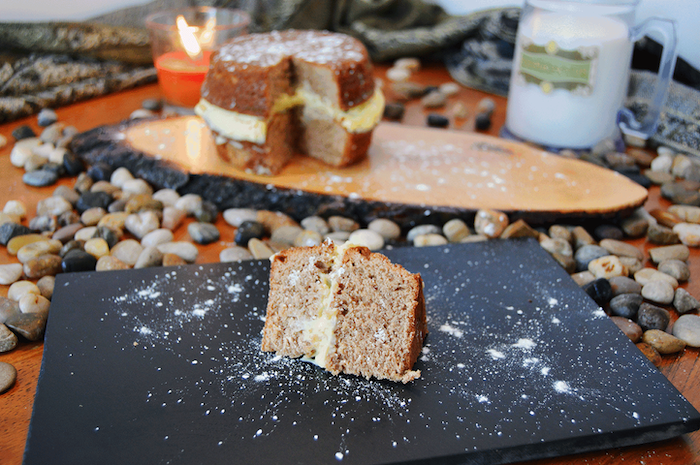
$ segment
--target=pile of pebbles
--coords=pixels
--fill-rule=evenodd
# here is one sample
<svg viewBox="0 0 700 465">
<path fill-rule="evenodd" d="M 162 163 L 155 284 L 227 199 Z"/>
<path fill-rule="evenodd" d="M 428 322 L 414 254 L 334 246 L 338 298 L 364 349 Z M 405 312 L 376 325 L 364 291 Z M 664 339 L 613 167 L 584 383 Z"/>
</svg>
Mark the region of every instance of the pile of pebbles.
<svg viewBox="0 0 700 465">
<path fill-rule="evenodd" d="M 421 69 L 421 62 L 416 58 L 402 58 L 395 61 L 391 68 L 387 70 L 386 77 L 391 83 L 390 90 L 393 97 L 392 101 L 388 101 L 385 106 L 384 117 L 390 120 L 401 121 L 405 112 L 405 102 L 420 99 L 422 107 L 428 110 L 444 109 L 450 102 L 450 98 L 456 95 L 460 89 L 460 85 L 454 82 L 446 82 L 436 86 L 428 86 L 410 81 L 411 76 Z M 447 114 L 432 112 L 427 114 L 426 119 L 427 126 L 441 128 L 447 128 L 450 124 L 450 116 L 455 126 L 460 121 L 464 121 L 470 114 L 469 109 L 460 101 L 455 99 Z M 484 98 L 477 105 L 473 128 L 479 131 L 487 131 L 491 126 L 491 117 L 495 107 L 495 102 L 489 98 Z"/>
<path fill-rule="evenodd" d="M 32 215 L 20 198 L 6 202 L 0 215 L 0 242 L 18 262 L 0 265 L 0 284 L 9 286 L 7 297 L 0 297 L 0 353 L 16 348 L 21 338 L 33 341 L 42 340 L 56 274 L 64 272 L 170 266 L 196 262 L 201 247 L 215 242 L 223 247 L 218 258 L 223 262 L 269 258 L 272 254 L 290 247 L 316 245 L 329 238 L 338 242 L 349 240 L 374 250 L 396 246 L 429 246 L 532 236 L 582 286 L 634 343 L 658 366 L 661 356 L 700 346 L 700 303 L 680 286 L 690 278 L 687 263 L 691 247 L 700 247 L 700 179 L 697 161 L 660 147 L 657 157 L 634 156 L 640 171 L 650 182 L 662 183 L 661 194 L 675 204 L 668 209 L 648 212 L 641 208 L 618 224 L 602 224 L 589 230 L 577 225 L 552 225 L 547 228 L 532 228 L 524 220 L 510 221 L 505 213 L 492 210 L 479 210 L 470 224 L 457 217 L 441 225 L 423 224 L 406 231 L 388 218 L 375 219 L 364 226 L 353 218 L 309 216 L 298 222 L 284 213 L 250 208 L 229 209 L 222 212 L 213 204 L 194 194 L 181 195 L 172 189 L 155 190 L 146 181 L 136 178 L 126 169 L 100 165 L 85 166 L 66 148 L 75 131 L 40 113 L 40 125 L 46 128 L 38 138 L 31 129 L 19 128 L 13 133 L 12 163 L 25 169 L 24 183 L 38 185 L 26 175 L 53 165 L 48 171 L 75 178 L 71 188 L 62 182 L 51 196 L 40 201 Z M 649 258 L 623 239 L 643 237 L 653 245 Z M 136 111 L 133 117 L 149 116 L 158 108 L 148 101 L 149 109 Z M 620 162 L 622 154 L 609 152 L 601 158 Z M 223 232 L 216 224 L 220 213 L 227 227 Z M 184 227 L 190 240 L 174 240 L 184 235 Z M 11 384 L 0 382 L 0 392 L 7 388 Z M 222 241 L 222 235 L 233 238 L 233 243 Z"/>
</svg>

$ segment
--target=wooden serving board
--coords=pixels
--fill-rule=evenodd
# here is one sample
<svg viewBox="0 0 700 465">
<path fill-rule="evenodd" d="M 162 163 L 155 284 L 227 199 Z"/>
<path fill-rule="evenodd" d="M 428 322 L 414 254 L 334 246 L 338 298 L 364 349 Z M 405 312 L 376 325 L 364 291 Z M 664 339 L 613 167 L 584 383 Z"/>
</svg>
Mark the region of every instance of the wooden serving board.
<svg viewBox="0 0 700 465">
<path fill-rule="evenodd" d="M 341 210 L 362 204 L 370 206 L 359 212 L 359 217 L 382 216 L 383 211 L 391 210 L 396 216 L 417 217 L 434 213 L 446 213 L 464 216 L 483 208 L 497 209 L 536 222 L 562 218 L 608 217 L 629 212 L 643 203 L 647 197 L 647 190 L 617 173 L 586 162 L 564 158 L 520 143 L 473 133 L 382 123 L 376 128 L 367 159 L 351 167 L 335 168 L 306 156 L 298 156 L 277 176 L 259 176 L 236 169 L 217 156 L 211 134 L 201 119 L 195 115 L 174 118 L 142 121 L 102 131 L 101 137 L 112 140 L 112 145 L 121 156 L 125 147 L 143 156 L 170 163 L 192 176 L 182 189 L 216 196 L 212 200 L 224 207 L 237 206 L 235 198 L 213 188 L 212 184 L 223 183 L 230 187 L 231 180 L 269 192 L 310 196 L 309 203 L 319 210 L 332 205 Z M 316 213 L 305 209 L 297 205 L 261 205 L 284 210 L 295 217 Z M 203 175 L 207 181 L 194 188 Z M 110 157 L 101 150 L 102 161 Z M 85 153 L 78 142 L 77 153 Z M 94 152 L 87 160 L 95 161 Z"/>
</svg>

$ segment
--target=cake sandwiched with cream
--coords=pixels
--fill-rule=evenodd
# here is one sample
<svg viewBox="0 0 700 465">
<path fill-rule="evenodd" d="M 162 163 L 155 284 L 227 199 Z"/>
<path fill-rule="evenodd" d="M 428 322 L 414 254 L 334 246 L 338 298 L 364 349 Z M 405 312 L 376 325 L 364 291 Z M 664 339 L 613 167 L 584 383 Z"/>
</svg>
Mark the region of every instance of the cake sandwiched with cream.
<svg viewBox="0 0 700 465">
<path fill-rule="evenodd" d="M 318 246 L 287 249 L 271 257 L 270 290 L 261 349 L 281 355 L 308 360 L 336 375 L 342 372 L 367 378 L 386 379 L 406 383 L 419 377 L 421 372 L 412 369 L 421 351 L 427 328 L 422 279 L 419 274 L 412 274 L 399 265 L 391 263 L 384 255 L 370 252 L 368 248 L 348 243 L 338 247 L 329 240 Z"/>
<path fill-rule="evenodd" d="M 384 106 L 384 96 L 375 85 L 372 64 L 362 43 L 347 35 L 322 31 L 287 30 L 241 36 L 228 42 L 212 55 L 209 69 L 202 88 L 202 96 L 194 111 L 204 119 L 214 136 L 218 154 L 236 167 L 259 174 L 277 174 L 296 152 L 304 153 L 334 166 L 347 166 L 365 157 L 370 144 L 372 131 L 381 119 Z"/>
</svg>

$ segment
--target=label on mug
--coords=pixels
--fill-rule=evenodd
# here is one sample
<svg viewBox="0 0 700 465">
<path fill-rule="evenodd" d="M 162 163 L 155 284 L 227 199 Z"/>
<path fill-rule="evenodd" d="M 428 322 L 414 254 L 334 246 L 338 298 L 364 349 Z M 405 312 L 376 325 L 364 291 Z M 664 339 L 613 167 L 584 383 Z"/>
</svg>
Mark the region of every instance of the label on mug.
<svg viewBox="0 0 700 465">
<path fill-rule="evenodd" d="M 560 48 L 554 40 L 550 40 L 544 45 L 537 45 L 524 39 L 522 43 L 521 58 L 518 70 L 518 77 L 521 84 L 532 83 L 537 84 L 546 95 L 556 89 L 563 89 L 578 95 L 591 95 L 595 82 L 595 71 L 599 50 L 599 46 L 583 46 L 573 50 L 565 50 Z"/>
</svg>

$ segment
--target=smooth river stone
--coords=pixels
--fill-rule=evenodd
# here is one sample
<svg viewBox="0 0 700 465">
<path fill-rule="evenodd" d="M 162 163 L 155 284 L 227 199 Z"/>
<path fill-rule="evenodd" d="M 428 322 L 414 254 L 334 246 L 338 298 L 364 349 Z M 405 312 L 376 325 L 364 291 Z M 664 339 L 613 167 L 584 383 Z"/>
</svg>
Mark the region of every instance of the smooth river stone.
<svg viewBox="0 0 700 465">
<path fill-rule="evenodd" d="M 71 240 L 73 240 L 77 232 L 86 227 L 81 223 L 74 223 L 63 227 L 58 230 L 53 234 L 52 239 L 58 240 L 64 244 Z"/>
<path fill-rule="evenodd" d="M 664 330 L 667 328 L 670 321 L 670 315 L 669 311 L 665 309 L 646 302 L 641 304 L 637 313 L 637 322 L 645 331 L 652 329 Z"/>
<path fill-rule="evenodd" d="M 5 321 L 5 325 L 13 331 L 31 341 L 37 341 L 42 339 L 45 330 L 48 313 L 20 313 L 11 316 Z"/>
<path fill-rule="evenodd" d="M 540 233 L 527 224 L 524 220 L 518 219 L 506 227 L 500 237 L 504 239 L 521 238 L 531 237 L 537 239 L 540 237 Z M 570 240 L 563 237 L 555 237 L 557 236 L 551 238 L 561 240 L 570 245 Z M 445 233 L 445 229 L 443 226 L 443 233 Z M 573 253 L 568 256 L 574 255 Z"/>
<path fill-rule="evenodd" d="M 321 244 L 323 238 L 320 234 L 315 231 L 307 230 L 302 230 L 302 232 L 296 236 L 293 245 L 296 247 L 300 247 L 315 246 Z"/>
<path fill-rule="evenodd" d="M 627 276 L 627 269 L 622 264 L 619 258 L 614 255 L 608 255 L 591 260 L 588 265 L 588 270 L 597 278 L 606 278 L 606 279 L 617 276 Z"/>
<path fill-rule="evenodd" d="M 156 191 L 152 196 L 152 198 L 161 202 L 164 207 L 169 206 L 174 206 L 180 197 L 176 190 L 166 188 Z"/>
<path fill-rule="evenodd" d="M 401 228 L 394 222 L 388 219 L 383 218 L 379 218 L 372 221 L 368 224 L 368 229 L 372 230 L 376 232 L 381 235 L 385 239 L 397 239 L 401 234 Z M 453 226 L 450 228 L 459 229 Z"/>
<path fill-rule="evenodd" d="M 179 241 L 175 242 L 171 242 L 163 244 L 160 244 L 156 247 L 164 254 L 170 253 L 178 256 L 187 262 L 191 263 L 195 261 L 198 255 L 198 249 L 193 243 L 184 241 Z"/>
<path fill-rule="evenodd" d="M 14 366 L 6 362 L 0 362 L 0 394 L 10 389 L 14 384 L 16 380 L 17 372 Z"/>
<path fill-rule="evenodd" d="M 311 216 L 305 218 L 301 220 L 300 224 L 303 229 L 312 230 L 317 232 L 322 235 L 326 234 L 330 232 L 330 228 L 327 222 L 322 218 L 318 216 Z"/>
<path fill-rule="evenodd" d="M 379 251 L 384 245 L 384 238 L 377 232 L 367 229 L 359 229 L 352 232 L 348 239 L 351 243 L 366 247 L 373 251 Z M 448 240 L 443 237 L 445 244 Z"/>
<path fill-rule="evenodd" d="M 36 258 L 31 259 L 24 264 L 23 270 L 26 277 L 30 279 L 37 279 L 48 275 L 50 276 L 54 276 L 62 271 L 61 266 L 62 259 L 59 255 L 47 254 Z"/>
<path fill-rule="evenodd" d="M 675 291 L 671 284 L 663 281 L 652 281 L 644 285 L 643 284 L 641 295 L 646 299 L 656 303 L 667 305 L 672 303 L 675 295 Z"/>
<path fill-rule="evenodd" d="M 349 218 L 341 216 L 329 216 L 328 223 L 332 231 L 341 231 L 352 232 L 360 228 L 360 225 L 355 221 Z"/>
<path fill-rule="evenodd" d="M 108 255 L 109 256 L 104 256 L 98 259 L 95 269 L 98 271 L 123 270 L 131 268 L 129 265 L 123 262 L 114 256 Z"/>
<path fill-rule="evenodd" d="M 35 283 L 31 281 L 23 280 L 24 281 L 19 281 L 11 285 L 8 290 L 7 295 L 8 298 L 15 301 L 19 301 L 24 295 L 31 294 L 41 294 L 41 291 Z"/>
<path fill-rule="evenodd" d="M 188 233 L 194 242 L 205 245 L 215 242 L 220 239 L 220 233 L 216 226 L 210 223 L 193 222 L 188 225 L 187 229 Z M 261 229 L 262 225 L 260 225 Z"/>
<path fill-rule="evenodd" d="M 162 264 L 163 257 L 163 253 L 158 250 L 156 246 L 149 246 L 145 247 L 139 256 L 134 266 L 135 269 L 143 268 L 159 266 Z"/>
<path fill-rule="evenodd" d="M 700 223 L 700 207 L 695 206 L 683 205 L 673 205 L 668 208 L 668 211 L 674 214 L 682 220 L 688 223 Z"/>
<path fill-rule="evenodd" d="M 21 313 L 48 313 L 50 305 L 50 301 L 41 295 L 39 294 L 25 294 L 18 302 Z"/>
<path fill-rule="evenodd" d="M 447 238 L 446 238 L 440 234 L 423 234 L 416 236 L 413 240 L 413 245 L 417 247 L 424 247 L 433 246 L 446 245 L 448 242 Z"/>
<path fill-rule="evenodd" d="M 182 222 L 187 216 L 187 212 L 183 210 L 176 208 L 172 206 L 166 206 L 163 210 L 163 216 L 161 226 L 166 229 L 173 230 L 177 229 Z"/>
<path fill-rule="evenodd" d="M 623 294 L 613 297 L 610 301 L 610 309 L 612 314 L 616 316 L 632 319 L 636 317 L 638 311 L 640 306 L 643 302 L 643 298 L 640 294 L 631 293 L 629 294 Z"/>
<path fill-rule="evenodd" d="M 612 289 L 613 297 L 618 295 L 625 294 L 641 294 L 642 285 L 633 279 L 625 276 L 620 276 L 616 277 L 613 277 L 609 279 L 610 284 Z"/>
<path fill-rule="evenodd" d="M 49 239 L 42 234 L 27 234 L 25 235 L 17 236 L 12 238 L 7 244 L 7 252 L 11 255 L 15 256 L 20 249 L 26 245 L 36 242 L 45 241 Z"/>
<path fill-rule="evenodd" d="M 53 293 L 55 285 L 55 277 L 51 276 L 45 276 L 37 281 L 36 285 L 40 291 L 41 295 L 50 300 L 51 300 Z"/>
<path fill-rule="evenodd" d="M 679 223 L 673 227 L 673 232 L 677 234 L 681 242 L 686 245 L 692 247 L 696 247 L 700 245 L 700 224 L 683 223 Z"/>
<path fill-rule="evenodd" d="M 9 242 L 12 239 L 19 236 L 33 233 L 32 230 L 23 225 L 12 222 L 7 222 L 0 225 L 0 244 L 1 244 L 6 246 Z"/>
<path fill-rule="evenodd" d="M 642 341 L 650 345 L 662 355 L 676 353 L 682 350 L 686 347 L 686 342 L 672 335 L 660 330 L 652 329 L 644 332 L 642 339 Z"/>
<path fill-rule="evenodd" d="M 578 271 L 583 271 L 588 270 L 588 266 L 591 261 L 600 257 L 609 256 L 609 252 L 605 249 L 599 246 L 591 244 L 586 244 L 578 248 L 574 254 L 574 258 L 576 261 Z"/>
<path fill-rule="evenodd" d="M 672 259 L 687 261 L 689 257 L 690 253 L 688 246 L 680 244 L 678 245 L 673 245 L 653 248 L 649 250 L 649 254 L 652 261 L 657 264 L 665 260 Z"/>
<path fill-rule="evenodd" d="M 700 302 L 684 289 L 682 288 L 677 288 L 675 292 L 673 303 L 674 308 L 681 314 L 700 308 Z"/>
<path fill-rule="evenodd" d="M 573 256 L 573 250 L 570 243 L 563 239 L 557 238 L 545 238 L 539 242 L 540 246 L 544 249 L 551 254 L 558 254 L 566 256 Z"/>
<path fill-rule="evenodd" d="M 673 259 L 671 260 L 665 260 L 660 263 L 657 268 L 659 271 L 673 277 L 679 282 L 683 282 L 688 280 L 690 276 L 690 271 L 686 263 L 682 261 Z"/>
<path fill-rule="evenodd" d="M 161 244 L 173 241 L 174 235 L 170 229 L 163 228 L 159 228 L 145 235 L 141 240 L 141 245 L 145 247 L 155 246 Z"/>
<path fill-rule="evenodd" d="M 234 227 L 238 228 L 243 222 L 248 221 L 257 221 L 258 215 L 257 210 L 244 208 L 233 208 L 224 210 L 223 215 L 225 222 Z"/>
<path fill-rule="evenodd" d="M 234 246 L 225 249 L 220 252 L 219 257 L 220 262 L 235 262 L 245 260 L 250 260 L 254 258 L 253 254 L 245 247 L 238 246 Z"/>
<path fill-rule="evenodd" d="M 22 264 L 18 264 L 6 264 L 0 265 L 0 285 L 9 285 L 19 280 L 22 274 L 23 268 Z"/>
<path fill-rule="evenodd" d="M 139 213 L 131 214 L 126 218 L 124 225 L 126 229 L 139 239 L 142 239 L 147 234 L 159 228 L 160 224 L 158 216 L 154 211 L 144 211 Z"/>
<path fill-rule="evenodd" d="M 84 251 L 88 253 L 98 259 L 103 256 L 109 255 L 110 251 L 109 245 L 105 239 L 97 237 L 98 238 L 92 238 L 85 242 L 84 247 Z"/>
<path fill-rule="evenodd" d="M 642 250 L 628 243 L 622 241 L 611 239 L 604 239 L 600 241 L 599 246 L 607 250 L 611 254 L 619 256 L 624 256 L 636 258 L 639 260 L 644 260 L 644 254 Z"/>
<path fill-rule="evenodd" d="M 632 342 L 636 343 L 640 341 L 643 335 L 643 331 L 640 326 L 630 319 L 618 316 L 614 316 L 610 318 L 616 325 Z"/>
<path fill-rule="evenodd" d="M 634 279 L 643 286 L 652 282 L 658 281 L 667 283 L 667 284 L 671 285 L 674 289 L 678 287 L 679 283 L 675 278 L 669 275 L 652 268 L 644 268 L 634 273 Z"/>
<path fill-rule="evenodd" d="M 81 250 L 72 250 L 65 255 L 62 262 L 62 270 L 67 273 L 71 272 L 94 271 L 96 267 L 97 259 L 96 257 L 85 251 Z"/>
<path fill-rule="evenodd" d="M 269 259 L 274 253 L 274 251 L 262 241 L 256 238 L 252 238 L 248 243 L 248 248 L 255 259 Z"/>
<path fill-rule="evenodd" d="M 162 266 L 178 266 L 188 264 L 185 260 L 178 256 L 174 254 L 170 253 L 163 254 Z"/>
<path fill-rule="evenodd" d="M 487 209 L 482 209 L 477 211 L 474 222 L 474 229 L 478 234 L 482 234 L 490 238 L 494 238 L 499 237 L 508 224 L 508 218 L 506 214 L 497 210 Z"/>
<path fill-rule="evenodd" d="M 15 348 L 18 342 L 17 336 L 11 331 L 2 323 L 0 323 L 0 353 L 7 352 Z"/>
<path fill-rule="evenodd" d="M 3 323 L 12 316 L 16 315 L 20 313 L 19 307 L 17 302 L 8 298 L 0 296 L 0 323 Z"/>
<path fill-rule="evenodd" d="M 143 249 L 142 245 L 137 241 L 133 239 L 126 239 L 116 244 L 111 250 L 111 255 L 119 260 L 129 266 L 133 266 L 136 262 Z"/>
<path fill-rule="evenodd" d="M 688 346 L 695 347 L 700 347 L 700 316 L 694 315 L 682 315 L 675 321 L 673 328 L 673 335 L 677 338 L 685 342 Z"/>
</svg>

